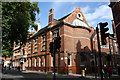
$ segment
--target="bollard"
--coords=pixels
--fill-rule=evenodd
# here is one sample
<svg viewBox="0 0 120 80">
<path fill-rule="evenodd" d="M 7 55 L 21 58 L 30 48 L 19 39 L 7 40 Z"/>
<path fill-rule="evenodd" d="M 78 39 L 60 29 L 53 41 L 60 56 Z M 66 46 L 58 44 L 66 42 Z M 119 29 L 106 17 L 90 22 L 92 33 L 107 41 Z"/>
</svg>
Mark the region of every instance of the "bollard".
<svg viewBox="0 0 120 80">
<path fill-rule="evenodd" d="M 85 70 L 82 70 L 82 76 L 85 76 Z"/>
</svg>

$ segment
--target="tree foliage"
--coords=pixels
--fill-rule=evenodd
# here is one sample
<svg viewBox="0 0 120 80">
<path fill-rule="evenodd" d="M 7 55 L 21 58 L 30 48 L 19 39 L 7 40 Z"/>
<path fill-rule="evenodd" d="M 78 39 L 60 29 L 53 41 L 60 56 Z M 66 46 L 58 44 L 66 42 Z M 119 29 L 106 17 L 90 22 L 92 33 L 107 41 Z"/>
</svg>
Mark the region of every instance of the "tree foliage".
<svg viewBox="0 0 120 80">
<path fill-rule="evenodd" d="M 35 12 L 39 13 L 38 3 L 36 2 L 32 3 L 28 2 L 3 2 L 2 5 L 2 46 L 3 52 L 12 52 L 13 48 L 13 43 L 15 42 L 23 44 L 26 43 L 27 39 L 28 32 L 29 26 L 32 26 L 36 28 L 35 24 L 34 23 L 35 19 L 36 21 L 35 16 L 36 15 Z"/>
</svg>

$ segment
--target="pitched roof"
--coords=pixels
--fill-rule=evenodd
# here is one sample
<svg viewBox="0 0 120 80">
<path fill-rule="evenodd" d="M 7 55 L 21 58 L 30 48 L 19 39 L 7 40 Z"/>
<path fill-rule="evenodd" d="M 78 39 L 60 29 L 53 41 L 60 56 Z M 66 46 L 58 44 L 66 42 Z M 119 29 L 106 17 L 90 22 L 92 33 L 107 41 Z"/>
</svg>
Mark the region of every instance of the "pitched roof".
<svg viewBox="0 0 120 80">
<path fill-rule="evenodd" d="M 48 25 L 46 26 L 38 31 L 38 32 L 28 39 L 31 39 L 40 34 L 44 32 L 48 29 Z"/>
<path fill-rule="evenodd" d="M 59 21 L 63 20 L 68 17 L 68 16 L 72 14 L 73 13 L 71 13 L 67 15 L 57 20 L 59 20 Z"/>
<path fill-rule="evenodd" d="M 71 13 L 70 13 L 63 17 L 57 20 L 58 19 L 54 19 L 53 23 L 53 27 L 54 26 L 62 24 L 62 21 L 67 18 L 67 17 L 73 13 L 72 11 Z M 48 29 L 49 23 L 48 25 L 41 29 L 30 38 L 31 39 L 39 35 L 40 34 L 41 34 L 50 29 L 49 27 Z M 85 28 L 90 31 L 92 31 L 88 28 Z M 83 28 L 84 28 L 84 27 L 83 26 Z"/>
</svg>

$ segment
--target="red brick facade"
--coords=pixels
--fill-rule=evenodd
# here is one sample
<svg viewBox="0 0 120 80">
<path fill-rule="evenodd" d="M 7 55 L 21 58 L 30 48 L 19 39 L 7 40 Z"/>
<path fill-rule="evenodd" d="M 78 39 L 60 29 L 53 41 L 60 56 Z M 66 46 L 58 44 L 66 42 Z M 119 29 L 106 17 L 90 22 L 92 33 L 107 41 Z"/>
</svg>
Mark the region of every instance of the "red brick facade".
<svg viewBox="0 0 120 80">
<path fill-rule="evenodd" d="M 115 25 L 114 28 L 115 26 L 114 31 L 113 29 L 115 36 L 116 34 L 117 40 L 119 51 L 119 55 L 120 53 L 120 1 L 119 0 L 115 2 L 111 2 L 109 6 L 111 7 L 113 13 L 114 23 Z"/>
<path fill-rule="evenodd" d="M 76 8 L 73 12 L 62 18 L 58 20 L 54 19 L 54 13 L 53 15 L 54 10 L 52 9 L 50 10 L 49 17 L 49 21 L 48 26 L 45 27 L 41 29 L 35 34 L 30 38 L 26 44 L 22 49 L 22 50 L 18 48 L 18 49 L 15 48 L 14 50 L 14 54 L 13 56 L 15 61 L 20 60 L 20 61 L 24 63 L 17 63 L 20 65 L 25 68 L 22 69 L 30 70 L 45 71 L 49 71 L 53 70 L 53 58 L 49 52 L 49 47 L 50 42 L 54 41 L 54 38 L 58 36 L 62 37 L 61 38 L 61 44 L 60 53 L 56 53 L 56 66 L 57 72 L 62 73 L 68 73 L 66 72 L 73 73 L 81 73 L 82 69 L 87 68 L 87 73 L 91 73 L 95 63 L 95 56 L 97 60 L 97 67 L 98 65 L 98 57 L 97 42 L 96 35 L 94 35 L 94 28 L 90 27 L 87 22 L 85 18 L 80 9 L 81 8 Z M 107 53 L 108 55 L 109 51 L 109 48 L 107 47 L 102 47 L 102 49 L 103 55 Z M 103 61 L 103 64 L 107 64 L 104 56 L 102 57 Z M 21 50 L 20 54 L 18 54 L 18 50 Z M 16 68 L 17 66 L 15 64 L 15 62 L 13 64 Z M 23 52 L 24 50 L 24 54 L 23 56 Z M 20 59 L 20 55 L 22 56 Z M 67 61 L 70 60 L 70 62 Z M 107 45 L 108 47 L 108 44 Z M 16 54 L 18 55 L 15 55 Z"/>
</svg>

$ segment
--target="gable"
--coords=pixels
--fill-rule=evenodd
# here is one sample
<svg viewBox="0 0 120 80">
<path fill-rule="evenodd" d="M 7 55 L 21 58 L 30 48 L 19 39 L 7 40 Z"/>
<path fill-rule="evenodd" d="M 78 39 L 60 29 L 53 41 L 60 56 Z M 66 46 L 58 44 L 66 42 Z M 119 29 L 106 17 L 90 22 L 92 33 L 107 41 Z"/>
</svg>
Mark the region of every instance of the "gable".
<svg viewBox="0 0 120 80">
<path fill-rule="evenodd" d="M 73 12 L 66 17 L 65 17 L 63 21 L 74 26 L 81 26 L 89 28 L 89 26 L 81 10 L 79 9 L 81 8 L 76 8 Z"/>
</svg>

